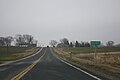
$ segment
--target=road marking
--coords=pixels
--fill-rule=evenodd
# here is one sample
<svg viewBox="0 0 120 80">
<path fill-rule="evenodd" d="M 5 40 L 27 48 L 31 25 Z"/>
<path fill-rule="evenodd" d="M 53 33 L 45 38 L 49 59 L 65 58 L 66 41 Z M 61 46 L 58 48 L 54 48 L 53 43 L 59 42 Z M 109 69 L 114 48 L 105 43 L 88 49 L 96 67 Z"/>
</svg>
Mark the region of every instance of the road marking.
<svg viewBox="0 0 120 80">
<path fill-rule="evenodd" d="M 37 60 L 32 63 L 34 64 L 32 64 L 19 73 L 10 80 L 18 80 L 23 77 L 27 72 L 28 74 L 28 70 L 29 72 L 41 59 L 45 56 L 46 52 L 46 49 L 44 53 L 38 60 L 37 58 Z"/>
<path fill-rule="evenodd" d="M 19 65 L 24 63 L 26 62 L 18 62 L 20 63 L 15 63 L 15 65 Z"/>
<path fill-rule="evenodd" d="M 6 63 L 0 64 L 0 66 L 2 66 L 13 63 L 19 61 L 32 57 L 36 55 L 40 52 L 42 51 L 43 47 L 39 50 L 39 51 L 34 54 L 24 58 L 18 60 L 12 61 L 10 61 Z"/>
<path fill-rule="evenodd" d="M 7 70 L 9 68 L 2 68 L 4 69 L 0 69 L 0 72 L 3 71 Z"/>
<path fill-rule="evenodd" d="M 51 53 L 58 59 L 62 62 L 78 70 L 94 78 L 98 80 L 103 80 L 99 78 L 83 70 L 67 62 L 61 59 L 57 56 L 55 55 L 57 54 L 53 54 L 55 53 L 51 50 L 53 49 L 50 49 Z"/>
</svg>

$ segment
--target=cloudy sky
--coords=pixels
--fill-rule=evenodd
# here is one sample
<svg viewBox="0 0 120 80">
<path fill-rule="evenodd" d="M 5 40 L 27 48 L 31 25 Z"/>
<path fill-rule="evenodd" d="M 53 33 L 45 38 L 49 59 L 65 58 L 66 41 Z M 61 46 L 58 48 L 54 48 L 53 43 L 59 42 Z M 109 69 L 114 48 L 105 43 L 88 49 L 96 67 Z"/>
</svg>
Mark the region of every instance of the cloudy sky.
<svg viewBox="0 0 120 80">
<path fill-rule="evenodd" d="M 82 41 L 98 40 L 102 40 L 105 44 L 108 40 L 112 40 L 116 42 L 116 43 L 120 43 L 120 0 L 0 0 L 0 36 L 6 36 L 10 35 L 13 36 L 16 34 L 30 34 L 34 36 L 41 44 L 48 45 L 49 41 L 53 39 L 58 40 L 65 37 L 69 39 L 71 41 L 75 40 Z"/>
</svg>

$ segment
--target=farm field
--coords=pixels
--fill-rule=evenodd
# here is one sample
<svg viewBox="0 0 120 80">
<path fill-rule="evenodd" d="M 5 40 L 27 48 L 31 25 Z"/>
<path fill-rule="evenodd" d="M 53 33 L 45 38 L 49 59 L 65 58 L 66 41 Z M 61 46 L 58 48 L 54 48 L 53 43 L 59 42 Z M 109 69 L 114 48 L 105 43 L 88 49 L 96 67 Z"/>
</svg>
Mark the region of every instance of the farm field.
<svg viewBox="0 0 120 80">
<path fill-rule="evenodd" d="M 120 76 L 120 47 L 99 47 L 101 48 L 96 48 L 96 54 L 95 52 L 94 54 L 95 50 L 94 48 L 54 48 L 55 53 L 60 57 L 63 59 L 64 59 L 76 64 L 85 69 L 96 74 L 106 77 L 109 79 L 114 80 L 119 80 L 120 78 L 119 74 Z"/>
<path fill-rule="evenodd" d="M 5 63 L 3 62 L 9 61 L 16 60 L 30 55 L 33 54 L 39 50 L 41 48 L 34 48 L 20 47 L 10 47 L 8 48 L 4 47 L 0 47 L 0 63 Z"/>
<path fill-rule="evenodd" d="M 78 53 L 94 53 L 95 52 L 95 48 L 91 47 L 82 47 L 78 48 L 63 48 L 62 47 L 63 51 L 67 52 Z M 96 47 L 96 52 L 99 53 L 105 52 L 103 53 L 108 52 L 120 52 L 120 47 L 98 47 L 97 49 Z"/>
</svg>

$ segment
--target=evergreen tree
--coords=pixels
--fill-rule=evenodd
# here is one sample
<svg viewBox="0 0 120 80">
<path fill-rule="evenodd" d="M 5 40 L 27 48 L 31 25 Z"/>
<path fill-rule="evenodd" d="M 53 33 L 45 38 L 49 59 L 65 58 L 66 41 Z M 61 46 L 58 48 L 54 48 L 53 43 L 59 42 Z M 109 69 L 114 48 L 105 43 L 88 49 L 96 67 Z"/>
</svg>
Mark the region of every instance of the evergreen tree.
<svg viewBox="0 0 120 80">
<path fill-rule="evenodd" d="M 70 41 L 69 47 L 73 47 L 73 43 L 71 42 Z"/>
<path fill-rule="evenodd" d="M 86 42 L 85 45 L 85 47 L 90 47 L 90 43 Z"/>
<path fill-rule="evenodd" d="M 77 42 L 76 40 L 75 47 L 80 47 L 78 40 Z"/>
<path fill-rule="evenodd" d="M 81 47 L 85 47 L 85 46 L 84 42 L 81 42 Z"/>
</svg>

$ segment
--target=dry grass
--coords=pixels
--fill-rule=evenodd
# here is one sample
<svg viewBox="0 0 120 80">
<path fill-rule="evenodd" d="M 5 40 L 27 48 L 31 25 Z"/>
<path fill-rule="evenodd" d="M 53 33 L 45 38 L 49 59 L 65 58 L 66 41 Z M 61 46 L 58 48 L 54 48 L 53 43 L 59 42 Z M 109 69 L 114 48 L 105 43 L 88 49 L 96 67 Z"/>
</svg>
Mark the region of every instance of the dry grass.
<svg viewBox="0 0 120 80">
<path fill-rule="evenodd" d="M 114 80 L 117 79 L 115 80 L 119 80 L 120 78 L 119 74 L 120 76 L 120 52 L 115 52 L 99 53 L 96 54 L 92 53 L 75 53 L 65 52 L 62 48 L 58 48 L 53 50 L 57 53 L 57 55 L 64 59 L 66 59 L 70 61 L 81 65 L 85 67 L 90 70 L 94 70 L 92 71 L 95 72 L 102 74 L 102 73 L 106 75 L 108 75 L 108 77 Z"/>
<path fill-rule="evenodd" d="M 120 68 L 120 52 L 114 52 L 100 53 L 95 53 L 97 54 L 93 53 L 77 53 L 73 54 L 75 53 L 66 52 L 61 48 L 56 49 L 60 52 L 62 53 L 58 53 L 62 55 L 62 56 L 69 57 L 75 57 L 81 59 L 89 60 L 93 62 L 94 63 L 100 64 L 104 64 L 113 66 L 118 67 Z"/>
<path fill-rule="evenodd" d="M 15 60 L 26 57 L 27 56 L 31 55 L 38 51 L 40 48 L 34 48 L 26 50 L 23 52 L 14 53 L 7 55 L 1 55 L 0 58 L 0 63 L 4 63 L 3 62 Z"/>
<path fill-rule="evenodd" d="M 74 56 L 78 58 L 83 59 L 89 60 L 95 63 L 100 64 L 104 64 L 113 66 L 118 67 L 120 68 L 120 54 L 75 54 Z"/>
</svg>

